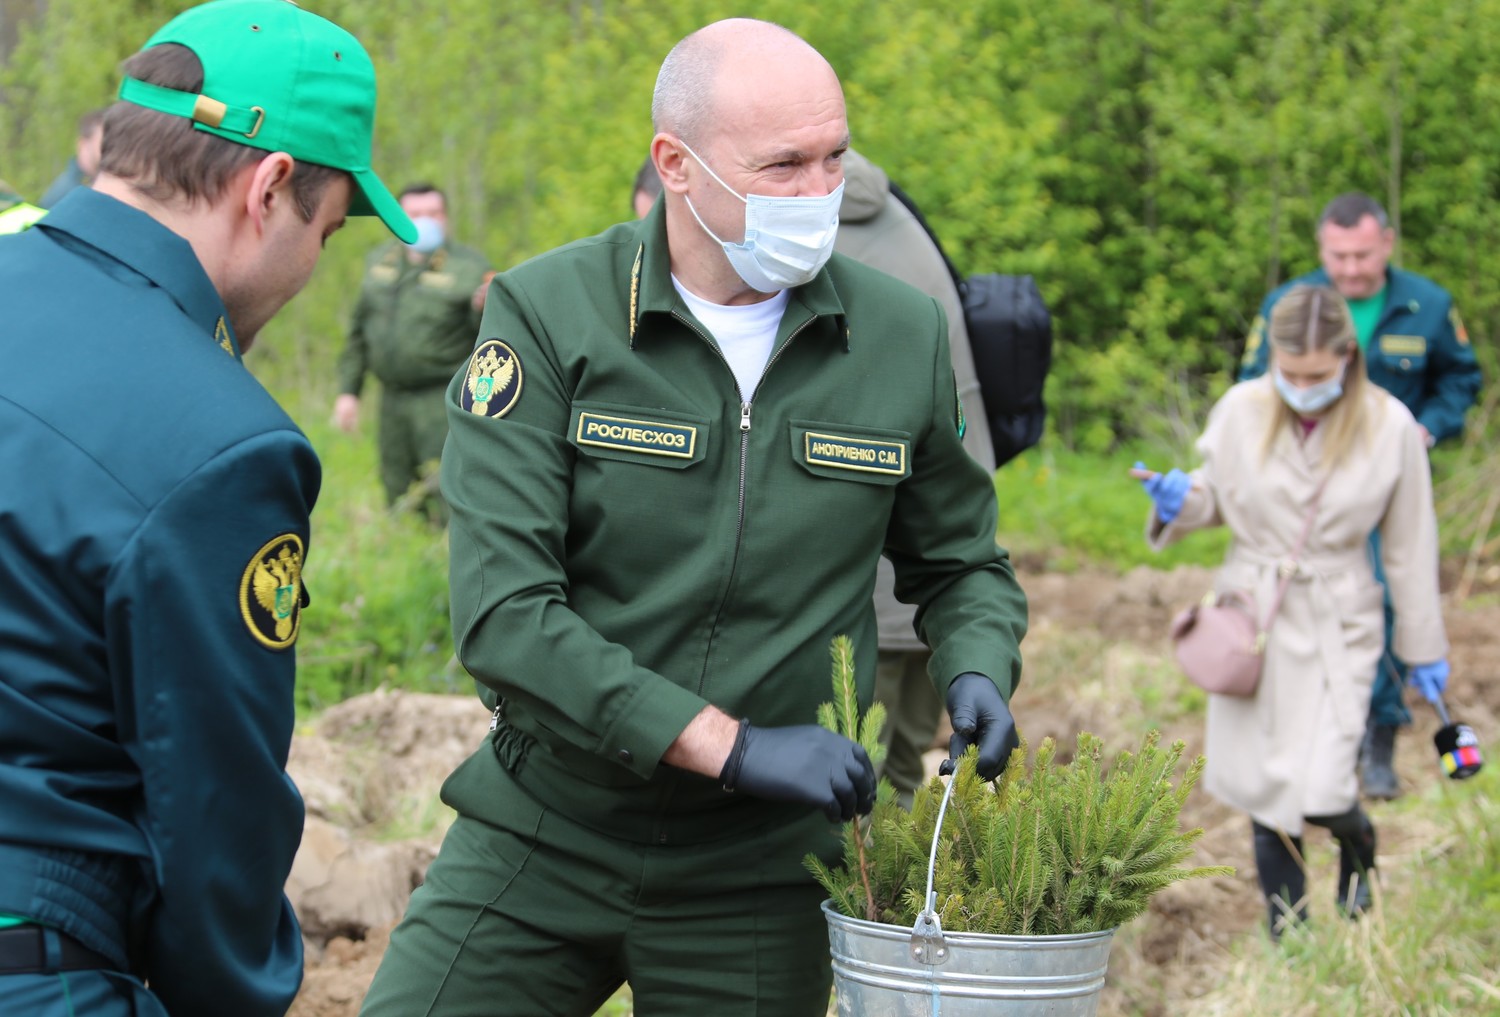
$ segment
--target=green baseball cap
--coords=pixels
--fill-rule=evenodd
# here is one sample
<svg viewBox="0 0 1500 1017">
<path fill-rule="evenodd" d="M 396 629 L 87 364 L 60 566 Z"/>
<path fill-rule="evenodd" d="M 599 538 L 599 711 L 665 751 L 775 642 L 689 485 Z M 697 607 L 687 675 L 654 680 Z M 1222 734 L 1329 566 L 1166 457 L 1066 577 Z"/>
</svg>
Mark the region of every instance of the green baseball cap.
<svg viewBox="0 0 1500 1017">
<path fill-rule="evenodd" d="M 289 153 L 293 158 L 349 172 L 355 183 L 349 215 L 377 215 L 405 243 L 417 240 L 417 229 L 370 166 L 376 95 L 374 66 L 361 44 L 347 31 L 287 0 L 214 0 L 183 12 L 152 36 L 144 48 L 171 42 L 192 50 L 203 66 L 204 82 L 201 94 L 167 88 L 128 77 L 122 81 L 118 98 L 156 111 L 193 120 L 194 128 L 249 147 Z"/>
</svg>

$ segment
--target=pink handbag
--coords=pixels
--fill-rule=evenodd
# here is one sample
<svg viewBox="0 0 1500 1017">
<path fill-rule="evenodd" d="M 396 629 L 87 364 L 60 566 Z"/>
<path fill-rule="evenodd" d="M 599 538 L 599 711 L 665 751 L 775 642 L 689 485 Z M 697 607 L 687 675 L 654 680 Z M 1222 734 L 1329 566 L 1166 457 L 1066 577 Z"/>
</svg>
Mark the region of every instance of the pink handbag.
<svg viewBox="0 0 1500 1017">
<path fill-rule="evenodd" d="M 1254 695 L 1259 683 L 1266 635 L 1257 622 L 1254 598 L 1249 592 L 1234 590 L 1219 594 L 1209 593 L 1202 603 L 1180 612 L 1172 621 L 1170 631 L 1179 665 L 1192 682 L 1208 692 L 1230 696 L 1249 697 Z"/>
<path fill-rule="evenodd" d="M 1268 631 L 1278 612 L 1282 599 L 1297 569 L 1296 563 L 1310 534 L 1326 478 L 1314 494 L 1302 533 L 1290 557 L 1278 567 L 1281 575 L 1276 594 L 1263 623 L 1259 620 L 1254 595 L 1248 591 L 1234 590 L 1208 594 L 1201 603 L 1188 608 L 1174 617 L 1169 630 L 1179 665 L 1192 682 L 1210 693 L 1239 697 L 1254 697 L 1259 684 Z"/>
</svg>

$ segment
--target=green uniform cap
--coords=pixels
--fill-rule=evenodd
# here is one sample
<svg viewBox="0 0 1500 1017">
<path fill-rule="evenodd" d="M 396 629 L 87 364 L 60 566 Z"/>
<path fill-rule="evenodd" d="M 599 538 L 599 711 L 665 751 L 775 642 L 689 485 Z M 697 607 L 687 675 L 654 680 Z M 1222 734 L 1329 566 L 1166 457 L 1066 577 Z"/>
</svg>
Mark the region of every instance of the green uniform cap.
<svg viewBox="0 0 1500 1017">
<path fill-rule="evenodd" d="M 416 241 L 417 229 L 370 166 L 376 91 L 374 67 L 362 45 L 344 29 L 285 0 L 216 0 L 185 11 L 153 35 L 144 48 L 172 42 L 190 49 L 203 64 L 204 82 L 201 96 L 126 77 L 120 86 L 119 99 L 168 114 L 193 119 L 196 127 L 232 142 L 270 151 L 284 151 L 299 160 L 349 172 L 355 183 L 349 215 L 377 215 L 402 242 Z"/>
</svg>

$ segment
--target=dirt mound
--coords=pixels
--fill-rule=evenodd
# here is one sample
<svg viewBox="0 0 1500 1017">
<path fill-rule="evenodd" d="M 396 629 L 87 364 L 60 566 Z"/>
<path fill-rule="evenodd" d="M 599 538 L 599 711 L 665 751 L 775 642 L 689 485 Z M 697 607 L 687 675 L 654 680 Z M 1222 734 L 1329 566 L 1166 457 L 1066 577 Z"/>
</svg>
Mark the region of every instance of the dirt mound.
<svg viewBox="0 0 1500 1017">
<path fill-rule="evenodd" d="M 309 821 L 288 889 L 308 941 L 307 978 L 292 1017 L 355 1017 L 395 923 L 435 852 L 452 814 L 436 798 L 442 781 L 484 738 L 489 716 L 474 698 L 377 691 L 330 709 L 295 739 L 289 769 L 308 802 Z M 1163 572 L 1140 568 L 1121 576 L 1088 573 L 1025 575 L 1033 625 L 1026 641 L 1027 675 L 1012 704 L 1023 734 L 1032 745 L 1051 735 L 1066 750 L 1083 730 L 1098 735 L 1111 751 L 1134 747 L 1148 728 L 1159 729 L 1165 742 L 1182 739 L 1191 755 L 1202 751 L 1202 715 L 1175 672 L 1164 632 L 1173 612 L 1199 599 L 1211 585 L 1211 571 L 1192 567 Z M 1190 864 L 1236 866 L 1236 877 L 1181 883 L 1154 897 L 1149 913 L 1117 934 L 1100 1013 L 1158 1016 L 1182 1012 L 1222 980 L 1235 959 L 1230 947 L 1265 920 L 1251 865 L 1248 820 L 1199 791 L 1186 802 L 1184 823 L 1205 830 Z M 1454 674 L 1447 700 L 1454 713 L 1490 737 L 1500 711 L 1500 604 L 1472 603 L 1446 610 Z M 1409 692 L 1416 723 L 1397 743 L 1397 771 L 1408 791 L 1439 779 L 1431 737 L 1438 724 L 1432 710 Z M 1382 874 L 1386 881 L 1420 878 L 1400 863 L 1431 833 L 1406 824 L 1381 824 L 1381 857 L 1397 860 Z M 1307 850 L 1316 894 L 1331 897 L 1336 852 L 1315 834 Z M 1385 804 L 1371 805 L 1378 826 Z M 943 752 L 927 755 L 933 772 Z"/>
<path fill-rule="evenodd" d="M 295 737 L 287 769 L 305 797 L 308 817 L 286 890 L 301 920 L 307 952 L 306 981 L 291 1012 L 294 1017 L 354 1017 L 396 923 L 434 856 L 453 813 L 437 799 L 442 780 L 480 743 L 488 728 L 489 714 L 475 698 L 380 691 L 347 701 L 329 710 Z"/>
</svg>

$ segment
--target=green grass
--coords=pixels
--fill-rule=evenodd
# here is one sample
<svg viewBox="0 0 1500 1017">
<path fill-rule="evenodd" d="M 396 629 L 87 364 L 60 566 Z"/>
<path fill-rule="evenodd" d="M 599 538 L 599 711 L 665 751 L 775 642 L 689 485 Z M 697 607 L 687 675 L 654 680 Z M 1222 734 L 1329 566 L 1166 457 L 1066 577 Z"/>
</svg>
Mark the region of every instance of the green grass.
<svg viewBox="0 0 1500 1017">
<path fill-rule="evenodd" d="M 1279 949 L 1259 934 L 1242 939 L 1232 974 L 1193 1012 L 1232 1013 L 1407 1015 L 1414 1017 L 1500 1013 L 1500 801 L 1496 800 L 1497 778 L 1492 768 L 1465 782 L 1432 780 L 1420 794 L 1407 795 L 1376 819 L 1380 828 L 1402 827 L 1421 833 L 1422 845 L 1401 859 L 1382 857 L 1388 869 L 1372 915 L 1357 923 L 1336 918 L 1326 900 L 1332 896 L 1331 879 L 1312 884 L 1314 923 L 1285 935 Z M 1313 859 L 1314 868 L 1329 873 L 1335 866 L 1331 859 Z"/>
<path fill-rule="evenodd" d="M 366 398 L 363 432 L 352 437 L 336 430 L 326 420 L 333 395 L 299 376 L 298 386 L 279 394 L 308 434 L 324 463 L 324 484 L 316 511 L 306 577 L 312 600 L 299 642 L 299 706 L 307 712 L 383 685 L 429 692 L 467 692 L 473 685 L 453 658 L 448 611 L 446 532 L 434 529 L 414 513 L 388 511 L 379 485 L 374 445 L 375 398 Z M 1191 454 L 1141 446 L 1101 455 L 1071 451 L 1052 438 L 997 471 L 995 483 L 999 504 L 998 540 L 1029 571 L 1125 570 L 1140 565 L 1166 569 L 1181 565 L 1214 566 L 1221 560 L 1230 536 L 1222 528 L 1195 534 L 1161 553 L 1151 551 L 1143 535 L 1150 501 L 1127 470 L 1137 458 L 1158 469 L 1196 466 Z M 1440 450 L 1434 461 L 1440 508 L 1453 507 L 1442 519 L 1446 554 L 1459 557 L 1473 544 L 1472 506 L 1458 496 L 1467 489 L 1488 489 L 1482 461 L 1463 449 Z"/>
<path fill-rule="evenodd" d="M 311 600 L 299 639 L 298 703 L 302 711 L 314 711 L 383 685 L 417 691 L 454 693 L 471 691 L 473 681 L 454 663 L 448 609 L 448 553 L 446 533 L 431 526 L 417 513 L 388 511 L 378 479 L 373 437 L 374 403 L 365 407 L 364 432 L 347 436 L 327 423 L 326 411 L 309 400 L 299 422 L 319 453 L 324 470 L 322 492 L 312 518 L 312 534 L 305 578 Z"/>
<path fill-rule="evenodd" d="M 1184 564 L 1211 565 L 1221 561 L 1229 536 L 1223 529 L 1197 534 L 1160 553 L 1150 550 L 1143 535 L 1151 503 L 1138 482 L 1126 472 L 1137 459 L 1163 471 L 1175 466 L 1188 471 L 1197 463 L 1159 449 L 1128 449 L 1105 455 L 1069 451 L 1050 439 L 1004 466 L 996 475 L 995 484 L 999 505 L 998 538 L 1014 558 L 1034 563 L 1033 570 L 1072 572 L 1088 566 L 1123 571 L 1140 564 L 1166 569 Z"/>
</svg>

